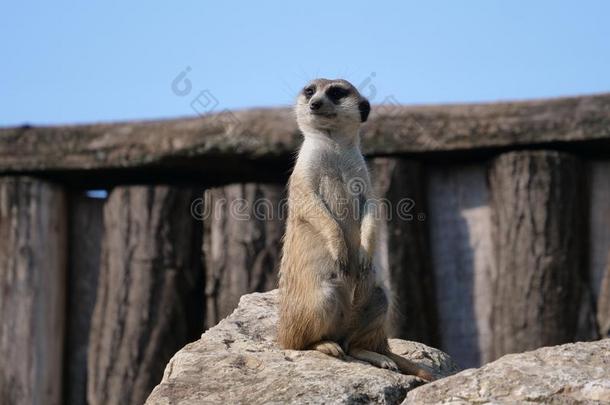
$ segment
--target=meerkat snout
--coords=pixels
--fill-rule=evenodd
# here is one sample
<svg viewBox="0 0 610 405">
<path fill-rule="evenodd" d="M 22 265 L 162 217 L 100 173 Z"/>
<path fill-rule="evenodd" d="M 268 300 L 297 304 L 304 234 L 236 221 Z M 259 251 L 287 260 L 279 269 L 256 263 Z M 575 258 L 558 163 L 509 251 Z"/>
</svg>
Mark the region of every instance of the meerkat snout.
<svg viewBox="0 0 610 405">
<path fill-rule="evenodd" d="M 360 125 L 367 120 L 370 110 L 370 103 L 358 91 L 352 84 L 345 80 L 339 79 L 332 80 L 326 79 L 315 79 L 305 86 L 298 96 L 295 109 L 297 117 L 297 123 L 304 134 L 320 131 L 331 137 L 339 133 L 353 134 Z"/>
<path fill-rule="evenodd" d="M 321 100 L 315 100 L 317 101 L 312 101 L 310 104 L 310 109 L 316 111 L 314 110 L 319 110 L 323 103 Z"/>
</svg>

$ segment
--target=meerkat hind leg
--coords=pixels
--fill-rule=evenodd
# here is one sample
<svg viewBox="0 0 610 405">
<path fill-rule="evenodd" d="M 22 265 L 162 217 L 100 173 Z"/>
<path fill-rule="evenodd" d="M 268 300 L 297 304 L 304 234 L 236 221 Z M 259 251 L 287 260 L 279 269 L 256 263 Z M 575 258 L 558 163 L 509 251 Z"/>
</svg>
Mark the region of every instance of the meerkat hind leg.
<svg viewBox="0 0 610 405">
<path fill-rule="evenodd" d="M 391 370 L 395 371 L 399 371 L 397 364 L 390 358 L 386 355 L 367 350 L 355 348 L 349 351 L 349 355 L 357 359 L 371 364 L 377 367 Z"/>
<path fill-rule="evenodd" d="M 322 341 L 312 344 L 308 349 L 319 351 L 333 357 L 340 358 L 345 358 L 345 354 L 343 350 L 339 344 L 333 341 L 327 340 Z"/>
</svg>

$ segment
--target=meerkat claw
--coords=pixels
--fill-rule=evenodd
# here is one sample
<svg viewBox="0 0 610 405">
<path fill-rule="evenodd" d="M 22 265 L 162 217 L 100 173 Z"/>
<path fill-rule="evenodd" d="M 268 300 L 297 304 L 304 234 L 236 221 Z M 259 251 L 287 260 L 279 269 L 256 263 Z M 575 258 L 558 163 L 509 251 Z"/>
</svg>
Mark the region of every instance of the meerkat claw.
<svg viewBox="0 0 610 405">
<path fill-rule="evenodd" d="M 345 358 L 345 354 L 343 350 L 339 344 L 335 342 L 329 341 L 322 341 L 312 346 L 312 349 L 319 351 L 333 357 L 344 359 Z"/>
<path fill-rule="evenodd" d="M 381 367 L 379 368 L 387 369 L 389 370 L 398 372 L 400 370 L 399 369 L 396 363 L 390 359 L 388 359 L 380 362 L 379 366 Z"/>
</svg>

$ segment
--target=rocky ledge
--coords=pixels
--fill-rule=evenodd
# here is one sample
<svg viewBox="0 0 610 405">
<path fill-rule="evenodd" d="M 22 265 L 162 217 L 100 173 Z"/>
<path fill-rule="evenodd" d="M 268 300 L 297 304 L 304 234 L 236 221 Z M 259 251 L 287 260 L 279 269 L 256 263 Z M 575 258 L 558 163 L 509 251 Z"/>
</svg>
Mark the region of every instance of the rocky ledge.
<svg viewBox="0 0 610 405">
<path fill-rule="evenodd" d="M 404 404 L 536 404 L 540 403 L 561 404 L 610 404 L 610 338 L 595 342 L 583 342 L 543 348 L 529 352 L 507 355 L 478 369 L 470 369 L 409 392 Z"/>
<path fill-rule="evenodd" d="M 356 360 L 346 361 L 336 359 L 314 351 L 296 351 L 279 349 L 275 340 L 277 317 L 277 291 L 257 293 L 243 296 L 237 309 L 228 317 L 202 335 L 201 339 L 184 347 L 168 363 L 161 383 L 153 390 L 146 404 L 194 404 L 245 403 L 249 404 L 324 403 L 347 403 L 354 404 L 367 403 L 400 404 L 409 391 L 425 383 L 421 379 L 374 367 Z M 421 344 L 391 338 L 390 343 L 393 351 L 429 368 L 439 377 L 447 376 L 456 372 L 457 368 L 447 354 Z"/>
<path fill-rule="evenodd" d="M 314 351 L 280 350 L 275 341 L 277 317 L 277 290 L 265 294 L 257 293 L 243 296 L 237 309 L 228 317 L 202 335 L 201 339 L 186 346 L 173 357 L 167 366 L 162 380 L 147 399 L 147 404 L 216 404 L 220 403 L 273 404 L 299 403 L 316 404 L 342 403 L 351 404 L 379 403 L 388 404 L 462 404 L 466 403 L 487 404 L 526 404 L 541 403 L 564 404 L 597 404 L 610 403 L 610 339 L 548 347 L 529 352 L 505 356 L 478 369 L 469 369 L 456 374 L 457 368 L 447 354 L 422 344 L 395 339 L 389 340 L 393 351 L 430 368 L 440 379 L 427 385 L 420 379 L 377 368 L 362 362 L 338 360 Z"/>
</svg>

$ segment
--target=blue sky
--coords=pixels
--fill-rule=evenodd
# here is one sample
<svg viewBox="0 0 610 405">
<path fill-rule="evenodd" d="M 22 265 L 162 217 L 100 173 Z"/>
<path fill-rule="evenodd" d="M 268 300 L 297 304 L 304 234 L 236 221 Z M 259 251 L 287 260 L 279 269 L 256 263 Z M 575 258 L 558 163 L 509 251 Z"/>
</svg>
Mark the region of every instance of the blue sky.
<svg viewBox="0 0 610 405">
<path fill-rule="evenodd" d="M 101 2 L 3 2 L 0 8 L 0 47 L 3 57 L 0 66 L 0 125 L 72 123 L 161 118 L 196 115 L 190 103 L 205 91 L 211 101 L 205 108 L 215 111 L 258 106 L 289 105 L 304 82 L 315 77 L 344 77 L 356 84 L 375 103 L 390 97 L 404 104 L 419 104 L 536 98 L 610 91 L 610 1 L 422 1 L 382 2 L 361 1 L 341 2 L 320 1 L 198 2 L 139 1 Z M 188 67 L 189 93 L 183 80 L 177 88 L 188 94 L 181 96 L 171 89 L 173 80 Z"/>
</svg>

